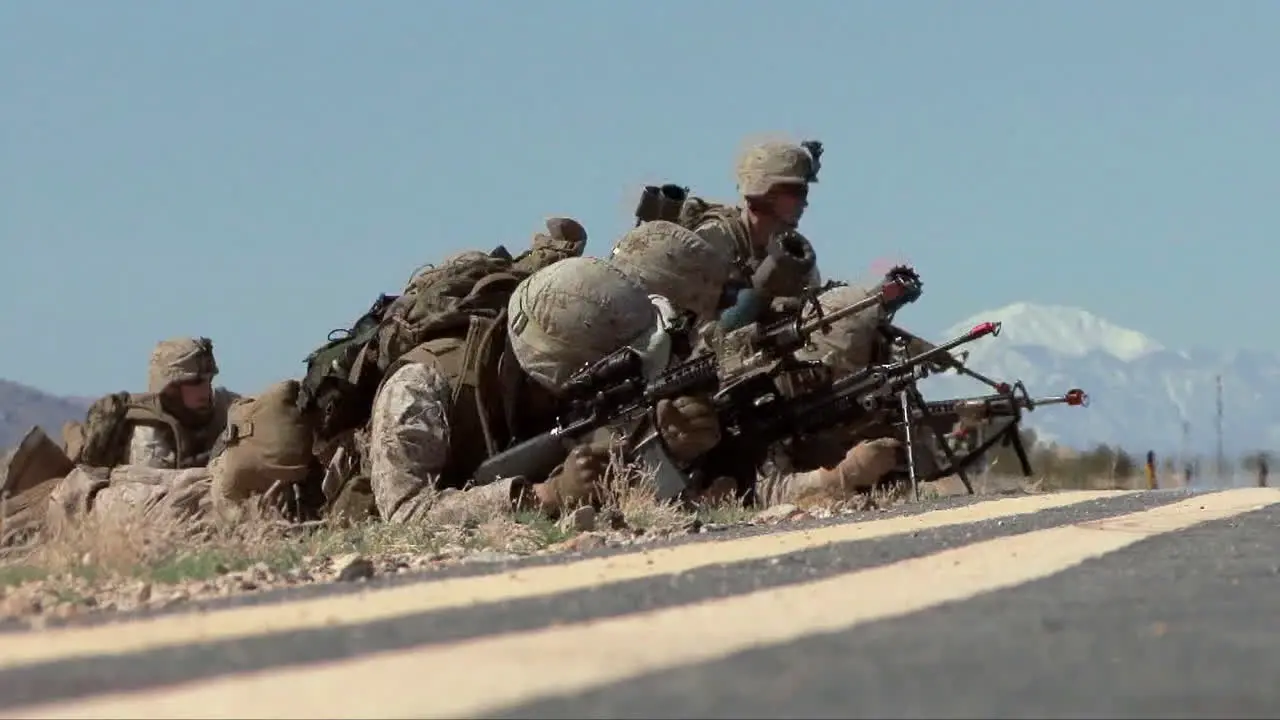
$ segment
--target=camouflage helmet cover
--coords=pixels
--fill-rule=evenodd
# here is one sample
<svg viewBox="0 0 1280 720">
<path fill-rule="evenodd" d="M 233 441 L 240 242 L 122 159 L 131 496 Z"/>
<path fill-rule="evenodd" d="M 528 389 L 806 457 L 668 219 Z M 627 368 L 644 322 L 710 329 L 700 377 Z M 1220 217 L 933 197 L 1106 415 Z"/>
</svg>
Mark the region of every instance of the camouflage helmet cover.
<svg viewBox="0 0 1280 720">
<path fill-rule="evenodd" d="M 159 341 L 151 353 L 148 370 L 148 391 L 154 393 L 162 392 L 172 384 L 194 381 L 208 381 L 218 374 L 218 367 L 214 356 L 212 341 L 206 337 L 177 337 Z"/>
<path fill-rule="evenodd" d="M 776 141 L 768 141 L 749 146 L 739 157 L 735 171 L 738 190 L 743 197 L 751 197 L 763 195 L 777 185 L 817 183 L 823 145 L 818 141 L 805 141 L 798 144 Z"/>
<path fill-rule="evenodd" d="M 508 302 L 508 327 L 512 350 L 523 371 L 544 387 L 556 390 L 585 365 L 596 361 L 618 348 L 629 345 L 644 351 L 660 329 L 658 314 L 645 289 L 603 259 L 582 256 L 565 259 L 538 271 L 521 282 Z"/>
<path fill-rule="evenodd" d="M 614 247 L 609 261 L 624 273 L 644 286 L 648 292 L 665 297 L 679 309 L 694 312 L 701 320 L 713 317 L 725 286 L 734 270 L 734 259 L 727 249 L 714 244 L 695 233 L 675 223 L 663 220 L 655 220 L 643 223 L 626 233 Z"/>
</svg>

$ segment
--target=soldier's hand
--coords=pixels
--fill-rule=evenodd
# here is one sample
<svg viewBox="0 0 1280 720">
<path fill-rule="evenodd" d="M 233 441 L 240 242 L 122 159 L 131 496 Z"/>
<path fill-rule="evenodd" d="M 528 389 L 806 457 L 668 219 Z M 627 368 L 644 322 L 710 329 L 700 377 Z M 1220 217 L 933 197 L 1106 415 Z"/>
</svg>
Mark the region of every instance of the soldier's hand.
<svg viewBox="0 0 1280 720">
<path fill-rule="evenodd" d="M 599 503 L 601 486 L 610 460 L 609 446 L 592 444 L 582 444 L 570 451 L 563 464 L 553 471 L 546 481 L 533 486 L 542 512 L 554 516 L 582 505 Z"/>
<path fill-rule="evenodd" d="M 715 407 L 708 398 L 697 396 L 683 396 L 670 400 L 660 400 L 656 408 L 657 426 L 668 451 L 677 462 L 689 462 L 712 449 L 720 441 L 720 428 Z"/>
<path fill-rule="evenodd" d="M 836 471 L 845 492 L 872 487 L 891 470 L 898 465 L 905 452 L 905 445 L 897 438 L 879 438 L 855 444 L 847 453 L 837 466 Z"/>
</svg>

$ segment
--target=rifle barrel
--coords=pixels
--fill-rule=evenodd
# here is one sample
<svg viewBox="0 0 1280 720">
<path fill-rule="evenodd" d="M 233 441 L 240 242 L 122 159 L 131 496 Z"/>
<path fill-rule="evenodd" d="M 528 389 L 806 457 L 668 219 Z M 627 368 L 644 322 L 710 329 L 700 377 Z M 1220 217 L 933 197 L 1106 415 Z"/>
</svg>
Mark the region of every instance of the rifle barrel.
<svg viewBox="0 0 1280 720">
<path fill-rule="evenodd" d="M 828 327 L 846 317 L 858 314 L 880 304 L 882 300 L 882 293 L 876 293 L 856 302 L 817 318 L 811 320 L 801 325 L 800 329 L 801 335 L 809 335 L 821 329 Z"/>
</svg>

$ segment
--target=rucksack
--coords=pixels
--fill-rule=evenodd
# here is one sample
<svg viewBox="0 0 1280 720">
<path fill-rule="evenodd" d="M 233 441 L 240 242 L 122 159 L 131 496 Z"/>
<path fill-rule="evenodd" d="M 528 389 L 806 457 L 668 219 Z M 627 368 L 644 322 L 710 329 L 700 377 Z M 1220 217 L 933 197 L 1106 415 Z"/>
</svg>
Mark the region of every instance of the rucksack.
<svg viewBox="0 0 1280 720">
<path fill-rule="evenodd" d="M 676 223 L 689 230 L 694 230 L 706 220 L 712 218 L 734 219 L 740 216 L 741 210 L 731 205 L 711 201 L 689 194 L 689 188 L 669 183 L 660 186 L 650 185 L 644 187 L 635 210 L 637 225 L 648 221 L 663 220 Z"/>
<path fill-rule="evenodd" d="M 350 329 L 331 332 L 329 341 L 306 357 L 307 372 L 299 384 L 298 407 L 304 413 L 313 413 L 317 439 L 324 441 L 367 423 L 374 397 L 387 369 L 400 357 L 423 342 L 444 337 L 465 337 L 473 317 L 497 318 L 521 280 L 537 268 L 514 267 L 512 257 L 502 246 L 489 253 L 473 251 L 457 254 L 439 266 L 429 266 L 415 273 L 401 295 L 381 295 Z"/>
<path fill-rule="evenodd" d="M 237 502 L 252 496 L 266 493 L 276 482 L 293 486 L 306 480 L 316 466 L 312 451 L 313 430 L 297 405 L 298 382 L 293 379 L 271 384 L 256 396 L 239 398 L 229 409 L 226 430 L 222 437 L 222 470 L 214 482 L 215 499 Z"/>
</svg>

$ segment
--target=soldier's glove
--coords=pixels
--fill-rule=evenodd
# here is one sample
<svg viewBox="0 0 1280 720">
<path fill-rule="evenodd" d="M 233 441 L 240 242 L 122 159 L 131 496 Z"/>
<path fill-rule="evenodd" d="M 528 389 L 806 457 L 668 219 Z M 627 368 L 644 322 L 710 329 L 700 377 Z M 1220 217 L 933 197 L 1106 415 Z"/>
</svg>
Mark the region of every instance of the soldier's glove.
<svg viewBox="0 0 1280 720">
<path fill-rule="evenodd" d="M 716 411 L 709 398 L 694 396 L 684 396 L 669 400 L 660 400 L 656 408 L 657 427 L 668 452 L 676 462 L 682 463 L 692 461 L 713 448 L 720 441 L 720 428 Z"/>
<path fill-rule="evenodd" d="M 600 500 L 600 491 L 610 459 L 609 446 L 604 444 L 582 444 L 572 449 L 562 464 L 552 471 L 547 480 L 534 486 L 534 491 L 540 511 L 552 517 L 586 504 L 597 505 Z"/>
<path fill-rule="evenodd" d="M 844 457 L 830 473 L 829 482 L 838 484 L 842 492 L 847 493 L 871 487 L 899 464 L 904 452 L 904 444 L 896 438 L 879 438 L 859 443 L 851 448 Z"/>
</svg>

